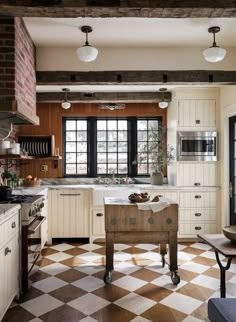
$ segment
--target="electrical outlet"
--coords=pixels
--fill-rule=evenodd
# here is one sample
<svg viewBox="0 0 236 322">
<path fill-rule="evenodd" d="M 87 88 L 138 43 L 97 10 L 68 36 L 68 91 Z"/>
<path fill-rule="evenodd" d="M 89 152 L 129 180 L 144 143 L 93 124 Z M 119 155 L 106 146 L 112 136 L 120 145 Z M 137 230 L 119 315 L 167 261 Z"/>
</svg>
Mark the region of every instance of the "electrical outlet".
<svg viewBox="0 0 236 322">
<path fill-rule="evenodd" d="M 41 171 L 43 172 L 47 172 L 48 170 L 48 165 L 41 165 Z"/>
</svg>

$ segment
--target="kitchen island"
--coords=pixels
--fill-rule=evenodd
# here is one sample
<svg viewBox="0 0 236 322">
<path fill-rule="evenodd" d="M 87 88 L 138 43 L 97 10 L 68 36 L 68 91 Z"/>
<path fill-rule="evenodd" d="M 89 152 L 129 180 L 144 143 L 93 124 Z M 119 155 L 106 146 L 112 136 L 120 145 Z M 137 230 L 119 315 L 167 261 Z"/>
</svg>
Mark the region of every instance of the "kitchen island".
<svg viewBox="0 0 236 322">
<path fill-rule="evenodd" d="M 177 273 L 177 242 L 178 220 L 178 205 L 172 201 L 169 206 L 162 210 L 154 213 L 152 210 L 139 210 L 137 205 L 124 198 L 104 198 L 105 210 L 105 220 L 106 242 L 106 271 L 104 277 L 105 283 L 110 283 L 112 274 L 113 266 L 114 243 L 126 243 L 130 244 L 139 243 L 145 243 L 160 244 L 160 253 L 162 257 L 162 263 L 164 267 L 165 262 L 164 257 L 166 253 L 166 244 L 169 244 L 169 266 L 171 274 L 171 279 L 174 284 L 178 284 L 180 279 Z"/>
</svg>

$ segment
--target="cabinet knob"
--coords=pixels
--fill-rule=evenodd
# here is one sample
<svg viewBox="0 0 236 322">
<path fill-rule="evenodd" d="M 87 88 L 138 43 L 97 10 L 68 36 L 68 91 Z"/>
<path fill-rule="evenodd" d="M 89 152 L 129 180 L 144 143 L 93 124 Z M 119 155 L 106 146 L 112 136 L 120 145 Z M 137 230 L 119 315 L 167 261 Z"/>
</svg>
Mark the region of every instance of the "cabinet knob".
<svg viewBox="0 0 236 322">
<path fill-rule="evenodd" d="M 195 195 L 196 200 L 197 199 L 201 199 L 201 195 Z"/>
<path fill-rule="evenodd" d="M 16 227 L 16 223 L 14 222 L 13 221 L 11 227 L 14 228 Z"/>
<path fill-rule="evenodd" d="M 201 185 L 200 182 L 196 182 L 195 184 L 194 182 L 194 186 L 200 186 Z"/>
<path fill-rule="evenodd" d="M 199 213 L 195 213 L 196 218 L 197 217 L 199 217 L 203 214 Z"/>
<path fill-rule="evenodd" d="M 200 124 L 200 120 L 196 120 L 195 122 L 196 124 Z"/>
<path fill-rule="evenodd" d="M 7 246 L 7 248 L 5 248 L 5 253 L 4 251 L 5 255 L 5 256 L 9 253 L 11 253 L 11 248 L 10 250 Z"/>
<path fill-rule="evenodd" d="M 103 216 L 103 213 L 96 213 L 96 216 L 101 217 Z"/>
<path fill-rule="evenodd" d="M 201 230 L 203 228 L 201 226 L 197 226 L 196 225 L 195 230 Z"/>
</svg>

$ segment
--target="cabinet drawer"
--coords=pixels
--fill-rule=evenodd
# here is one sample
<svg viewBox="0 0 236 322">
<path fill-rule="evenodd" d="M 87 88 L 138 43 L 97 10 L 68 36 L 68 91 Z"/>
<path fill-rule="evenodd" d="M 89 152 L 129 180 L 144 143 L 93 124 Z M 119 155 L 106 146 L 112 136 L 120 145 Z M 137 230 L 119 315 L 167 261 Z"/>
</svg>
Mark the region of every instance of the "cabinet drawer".
<svg viewBox="0 0 236 322">
<path fill-rule="evenodd" d="M 209 221 L 215 221 L 216 219 L 216 209 L 214 208 L 203 208 L 191 209 L 185 208 L 181 209 L 180 207 L 179 212 L 179 220 L 182 221 L 194 221 L 198 222 Z"/>
<path fill-rule="evenodd" d="M 104 208 L 101 208 L 97 209 L 93 209 L 92 214 L 92 234 L 95 235 L 105 235 L 105 223 Z"/>
<path fill-rule="evenodd" d="M 179 235 L 196 235 L 200 233 L 201 234 L 209 234 L 216 233 L 216 223 L 207 223 L 201 222 L 181 223 L 180 221 L 179 226 Z"/>
<path fill-rule="evenodd" d="M 6 221 L 4 223 L 0 225 L 0 246 L 6 241 L 14 234 L 18 231 L 19 227 L 19 217 L 18 212 L 17 214 L 13 216 Z"/>
<path fill-rule="evenodd" d="M 180 201 L 179 199 L 180 208 L 216 208 L 216 193 L 215 191 L 207 192 L 195 191 L 197 192 L 180 192 Z"/>
</svg>

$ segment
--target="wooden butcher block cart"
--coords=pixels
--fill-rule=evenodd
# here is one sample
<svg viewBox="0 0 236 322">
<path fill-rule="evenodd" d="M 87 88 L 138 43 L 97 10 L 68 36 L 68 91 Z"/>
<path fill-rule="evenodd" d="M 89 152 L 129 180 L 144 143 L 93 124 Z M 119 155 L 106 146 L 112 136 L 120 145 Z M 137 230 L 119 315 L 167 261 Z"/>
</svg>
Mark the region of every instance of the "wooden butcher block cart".
<svg viewBox="0 0 236 322">
<path fill-rule="evenodd" d="M 165 263 L 166 245 L 169 244 L 169 266 L 171 274 L 171 281 L 176 285 L 180 282 L 180 278 L 177 272 L 177 242 L 178 220 L 178 204 L 172 203 L 163 210 L 154 213 L 152 210 L 139 210 L 137 204 L 131 202 L 127 199 L 123 198 L 104 198 L 105 210 L 106 251 L 106 269 L 104 277 L 104 283 L 109 284 L 112 279 L 114 243 L 126 243 L 130 244 L 137 243 L 145 243 L 160 244 L 160 253 L 162 257 L 162 266 L 164 267 Z"/>
</svg>

